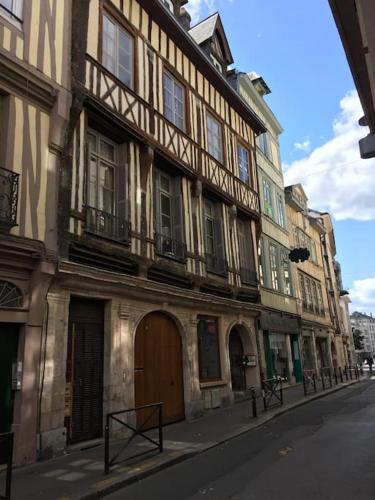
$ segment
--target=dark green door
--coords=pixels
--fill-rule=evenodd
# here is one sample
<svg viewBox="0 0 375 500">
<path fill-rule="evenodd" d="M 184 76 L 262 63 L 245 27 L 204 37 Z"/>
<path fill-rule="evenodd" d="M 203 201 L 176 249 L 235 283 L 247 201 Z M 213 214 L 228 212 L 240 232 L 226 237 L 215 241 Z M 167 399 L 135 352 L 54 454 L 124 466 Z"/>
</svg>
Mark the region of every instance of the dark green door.
<svg viewBox="0 0 375 500">
<path fill-rule="evenodd" d="M 19 328 L 17 325 L 7 324 L 0 324 L 0 433 L 9 432 L 13 421 L 13 414 L 14 392 L 12 388 L 12 366 L 17 363 L 18 339 Z"/>
<path fill-rule="evenodd" d="M 244 354 L 242 342 L 240 337 L 240 333 L 235 329 L 233 329 L 230 334 L 229 341 L 229 349 L 230 361 L 231 377 L 232 387 L 233 391 L 241 391 L 245 389 L 245 373 L 243 365 L 243 356 Z"/>
<path fill-rule="evenodd" d="M 297 334 L 291 334 L 290 336 L 291 346 L 293 365 L 293 373 L 297 383 L 302 382 L 303 378 L 302 373 L 302 367 L 299 347 L 298 336 Z"/>
<path fill-rule="evenodd" d="M 264 348 L 266 364 L 267 368 L 267 378 L 272 378 L 275 374 L 270 343 L 269 332 L 265 331 L 263 335 Z"/>
</svg>

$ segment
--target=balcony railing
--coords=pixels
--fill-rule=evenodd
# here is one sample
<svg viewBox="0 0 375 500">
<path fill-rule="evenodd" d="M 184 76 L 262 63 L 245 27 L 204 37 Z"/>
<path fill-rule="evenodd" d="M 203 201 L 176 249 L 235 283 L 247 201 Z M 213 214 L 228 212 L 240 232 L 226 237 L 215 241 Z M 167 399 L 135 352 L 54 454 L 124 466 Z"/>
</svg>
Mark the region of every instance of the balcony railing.
<svg viewBox="0 0 375 500">
<path fill-rule="evenodd" d="M 226 259 L 224 259 L 214 255 L 205 253 L 206 270 L 209 272 L 223 276 L 227 276 L 228 272 L 228 265 Z"/>
<path fill-rule="evenodd" d="M 0 167 L 0 227 L 4 227 L 8 229 L 16 225 L 17 225 L 17 214 L 18 194 L 19 174 L 13 172 L 7 169 Z"/>
<path fill-rule="evenodd" d="M 159 233 L 155 233 L 156 251 L 157 253 L 166 257 L 181 261 L 185 261 L 187 253 L 187 247 L 185 243 L 181 241 L 174 239 Z"/>
<path fill-rule="evenodd" d="M 125 219 L 103 211 L 93 207 L 87 206 L 86 209 L 86 224 L 85 229 L 86 231 L 97 235 L 103 237 L 123 243 L 128 243 L 130 240 L 130 223 Z"/>
<path fill-rule="evenodd" d="M 247 268 L 241 267 L 240 270 L 240 274 L 241 282 L 244 284 L 253 285 L 257 285 L 258 283 L 258 279 L 257 272 L 253 270 Z"/>
</svg>

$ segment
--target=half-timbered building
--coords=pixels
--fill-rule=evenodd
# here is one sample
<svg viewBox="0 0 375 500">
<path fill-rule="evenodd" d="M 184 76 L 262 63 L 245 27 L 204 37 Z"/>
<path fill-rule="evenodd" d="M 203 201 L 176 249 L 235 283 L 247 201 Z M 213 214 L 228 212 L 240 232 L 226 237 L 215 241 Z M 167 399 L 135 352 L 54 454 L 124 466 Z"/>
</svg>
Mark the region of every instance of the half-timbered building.
<svg viewBox="0 0 375 500">
<path fill-rule="evenodd" d="M 58 157 L 64 146 L 64 130 L 70 104 L 69 87 L 69 75 L 65 70 L 68 64 L 70 0 L 2 0 L 0 4 L 0 434 L 13 430 L 15 434 L 14 461 L 19 464 L 35 461 L 37 437 L 41 429 L 41 392 L 44 375 L 54 371 L 53 362 L 46 366 L 41 355 L 41 347 L 45 342 L 44 322 L 48 314 L 46 295 L 55 271 L 57 260 L 56 206 Z M 49 407 L 50 401 L 47 396 L 44 404 Z"/>
<path fill-rule="evenodd" d="M 59 259 L 56 279 L 49 291 L 49 316 L 46 332 L 46 360 L 42 412 L 42 451 L 57 453 L 72 444 L 101 437 L 104 413 L 159 401 L 164 402 L 164 423 L 200 416 L 205 410 L 230 404 L 237 393 L 259 382 L 256 319 L 260 313 L 256 247 L 260 231 L 258 186 L 255 159 L 255 137 L 266 128 L 226 80 L 227 65 L 233 61 L 219 16 L 209 20 L 203 37 L 201 27 L 191 29 L 189 16 L 181 0 L 92 0 L 73 3 L 71 83 L 73 96 L 67 135 L 70 139 L 62 157 L 59 188 Z"/>
</svg>

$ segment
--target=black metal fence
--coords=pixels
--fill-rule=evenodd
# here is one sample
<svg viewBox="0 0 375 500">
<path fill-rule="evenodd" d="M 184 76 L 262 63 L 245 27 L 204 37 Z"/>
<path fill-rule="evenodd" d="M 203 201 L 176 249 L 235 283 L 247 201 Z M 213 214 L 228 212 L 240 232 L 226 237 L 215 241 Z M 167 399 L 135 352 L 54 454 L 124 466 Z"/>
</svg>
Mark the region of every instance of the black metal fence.
<svg viewBox="0 0 375 500">
<path fill-rule="evenodd" d="M 332 381 L 332 375 L 330 367 L 322 367 L 320 370 L 319 376 L 322 388 L 322 390 L 324 390 L 333 386 Z"/>
<path fill-rule="evenodd" d="M 0 499 L 6 500 L 10 500 L 11 496 L 12 469 L 13 455 L 13 450 L 14 436 L 12 432 L 8 433 L 0 434 L 0 465 L 5 465 L 6 467 L 5 472 L 6 476 L 5 487 L 5 496 L 0 494 Z"/>
<path fill-rule="evenodd" d="M 105 474 L 109 474 L 111 466 L 113 466 L 148 453 L 153 450 L 158 450 L 161 454 L 163 451 L 162 409 L 163 403 L 155 403 L 140 406 L 129 409 L 107 414 L 106 418 L 105 435 L 105 455 L 104 459 L 105 465 Z M 130 430 L 131 434 L 114 454 L 110 457 L 110 442 L 111 424 L 114 422 L 118 424 L 123 428 Z M 154 446 L 152 448 L 140 453 L 131 456 L 123 457 L 123 453 L 136 436 L 139 436 Z M 131 413 L 133 413 L 138 423 L 134 426 L 123 420 L 123 417 Z M 156 426 L 158 430 L 158 441 L 144 433 L 155 428 Z M 139 425 L 138 422 L 144 415 L 143 421 Z"/>
<path fill-rule="evenodd" d="M 316 378 L 314 370 L 305 370 L 303 374 L 303 381 L 304 395 L 306 396 L 309 394 L 316 393 L 317 391 Z"/>
<path fill-rule="evenodd" d="M 180 261 L 185 261 L 187 254 L 187 245 L 183 242 L 155 232 L 156 249 L 157 253 Z"/>
<path fill-rule="evenodd" d="M 275 406 L 283 405 L 283 396 L 282 377 L 274 377 L 274 378 L 262 380 L 262 394 L 264 409 L 266 411 L 271 408 Z"/>
</svg>

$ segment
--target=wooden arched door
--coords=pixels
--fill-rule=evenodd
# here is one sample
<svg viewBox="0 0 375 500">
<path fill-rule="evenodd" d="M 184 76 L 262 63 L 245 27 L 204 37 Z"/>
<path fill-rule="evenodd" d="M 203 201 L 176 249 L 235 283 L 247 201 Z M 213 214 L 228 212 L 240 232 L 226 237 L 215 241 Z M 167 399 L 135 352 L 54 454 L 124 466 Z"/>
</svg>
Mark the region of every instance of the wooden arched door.
<svg viewBox="0 0 375 500">
<path fill-rule="evenodd" d="M 156 311 L 146 316 L 140 323 L 137 329 L 135 340 L 135 402 L 136 406 L 158 402 L 163 402 L 163 424 L 184 420 L 183 372 L 182 365 L 182 346 L 180 334 L 173 320 L 165 314 Z M 138 425 L 144 420 L 148 412 L 143 412 L 138 415 Z M 152 426 L 157 424 L 156 418 L 151 421 Z"/>
<path fill-rule="evenodd" d="M 229 341 L 229 345 L 230 365 L 231 373 L 232 391 L 241 391 L 245 389 L 245 373 L 243 365 L 243 357 L 244 353 L 243 346 L 241 338 L 240 333 L 236 328 L 233 328 L 230 334 Z"/>
</svg>

